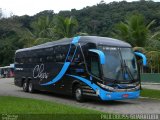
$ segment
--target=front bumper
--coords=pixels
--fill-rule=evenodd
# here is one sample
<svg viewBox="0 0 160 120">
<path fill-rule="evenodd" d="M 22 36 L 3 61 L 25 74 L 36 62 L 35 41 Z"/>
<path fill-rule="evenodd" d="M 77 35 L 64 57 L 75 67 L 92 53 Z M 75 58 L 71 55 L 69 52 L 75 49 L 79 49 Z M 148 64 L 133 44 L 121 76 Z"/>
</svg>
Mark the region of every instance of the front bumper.
<svg viewBox="0 0 160 120">
<path fill-rule="evenodd" d="M 135 99 L 139 97 L 140 95 L 140 90 L 129 92 L 110 92 L 102 90 L 100 91 L 99 92 L 99 98 L 100 96 L 101 100 L 105 100 L 103 101 L 108 100 L 118 100 L 131 99 Z"/>
</svg>

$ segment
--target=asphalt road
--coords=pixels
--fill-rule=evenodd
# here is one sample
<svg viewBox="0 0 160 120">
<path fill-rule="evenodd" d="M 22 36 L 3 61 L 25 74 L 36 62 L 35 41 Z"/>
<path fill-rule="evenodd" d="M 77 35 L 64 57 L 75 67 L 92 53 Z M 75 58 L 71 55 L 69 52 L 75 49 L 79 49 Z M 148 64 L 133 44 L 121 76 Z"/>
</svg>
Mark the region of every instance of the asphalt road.
<svg viewBox="0 0 160 120">
<path fill-rule="evenodd" d="M 54 101 L 56 102 L 70 105 L 80 107 L 91 109 L 99 110 L 100 111 L 113 113 L 130 114 L 142 114 L 140 113 L 147 114 L 152 114 L 150 113 L 156 114 L 160 114 L 160 100 L 149 99 L 145 98 L 141 98 L 132 100 L 114 101 L 108 101 L 104 102 L 93 100 L 89 100 L 83 103 L 79 103 L 74 100 L 73 98 L 66 96 L 56 95 L 52 93 L 40 92 L 32 94 L 23 92 L 22 89 L 22 88 L 15 86 L 13 82 L 13 79 L 9 78 L 11 79 L 0 79 L 0 96 L 14 96 L 26 98 L 32 98 L 44 100 L 49 101 Z"/>
</svg>

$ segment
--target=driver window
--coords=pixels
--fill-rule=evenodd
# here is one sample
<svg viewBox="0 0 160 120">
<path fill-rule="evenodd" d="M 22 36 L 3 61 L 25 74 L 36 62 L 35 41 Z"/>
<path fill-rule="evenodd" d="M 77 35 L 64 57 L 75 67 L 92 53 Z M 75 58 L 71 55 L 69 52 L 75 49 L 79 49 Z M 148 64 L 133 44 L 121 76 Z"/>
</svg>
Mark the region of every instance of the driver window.
<svg viewBox="0 0 160 120">
<path fill-rule="evenodd" d="M 100 77 L 100 73 L 99 64 L 99 59 L 98 55 L 92 53 L 91 52 L 89 56 L 89 60 L 88 63 L 89 61 L 88 65 L 90 65 L 88 67 L 90 72 L 94 75 L 98 77 Z"/>
</svg>

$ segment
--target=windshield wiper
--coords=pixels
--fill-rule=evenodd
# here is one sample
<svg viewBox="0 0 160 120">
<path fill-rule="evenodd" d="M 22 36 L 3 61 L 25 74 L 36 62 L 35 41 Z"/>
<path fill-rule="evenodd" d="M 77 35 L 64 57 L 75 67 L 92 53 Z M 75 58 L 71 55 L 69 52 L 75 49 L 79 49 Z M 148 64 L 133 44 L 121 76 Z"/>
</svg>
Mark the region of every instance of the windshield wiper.
<svg viewBox="0 0 160 120">
<path fill-rule="evenodd" d="M 120 62 L 121 60 L 121 64 L 122 74 L 125 75 L 125 73 L 128 73 L 132 81 L 134 81 L 134 78 L 130 70 L 126 64 L 125 60 L 123 60 L 122 54 L 120 50 L 121 49 L 118 50 L 121 58 Z M 125 79 L 126 79 L 126 78 L 125 77 Z"/>
<path fill-rule="evenodd" d="M 123 60 L 123 64 L 125 69 L 128 74 L 129 72 L 129 75 L 132 81 L 134 81 L 134 78 L 130 70 L 126 64 L 125 60 Z"/>
</svg>

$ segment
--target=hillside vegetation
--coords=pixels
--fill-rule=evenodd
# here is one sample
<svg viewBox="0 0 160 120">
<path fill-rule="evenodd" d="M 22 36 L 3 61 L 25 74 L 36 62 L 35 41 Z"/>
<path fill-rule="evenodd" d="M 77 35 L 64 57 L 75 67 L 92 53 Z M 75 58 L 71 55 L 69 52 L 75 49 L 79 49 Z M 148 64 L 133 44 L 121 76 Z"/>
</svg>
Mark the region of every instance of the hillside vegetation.
<svg viewBox="0 0 160 120">
<path fill-rule="evenodd" d="M 70 37 L 78 35 L 92 35 L 112 37 L 120 39 L 128 42 L 133 45 L 136 49 L 141 50 L 150 56 L 149 52 L 153 53 L 154 50 L 158 55 L 159 53 L 160 42 L 159 44 L 160 36 L 160 2 L 155 2 L 142 0 L 137 2 L 128 2 L 124 1 L 120 2 L 114 2 L 107 4 L 102 1 L 98 4 L 90 7 L 86 7 L 80 10 L 73 9 L 70 11 L 61 11 L 57 14 L 50 10 L 43 11 L 33 16 L 26 16 L 28 15 L 20 16 L 12 16 L 8 18 L 3 18 L 3 12 L 1 12 L 0 17 L 1 17 L 0 22 L 0 66 L 7 65 L 14 62 L 14 54 L 16 50 L 21 48 L 28 47 L 43 43 L 48 41 L 52 41 L 57 40 L 64 37 Z"/>
</svg>

